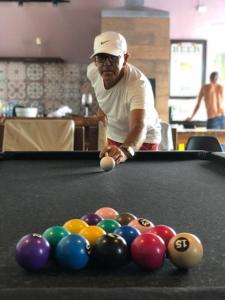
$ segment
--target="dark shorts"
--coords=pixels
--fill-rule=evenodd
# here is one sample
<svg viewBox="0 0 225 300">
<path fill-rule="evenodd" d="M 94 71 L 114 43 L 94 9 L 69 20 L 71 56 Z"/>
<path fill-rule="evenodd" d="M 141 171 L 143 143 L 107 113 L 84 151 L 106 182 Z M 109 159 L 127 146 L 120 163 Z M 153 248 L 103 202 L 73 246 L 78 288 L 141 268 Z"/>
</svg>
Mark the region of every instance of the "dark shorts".
<svg viewBox="0 0 225 300">
<path fill-rule="evenodd" d="M 153 151 L 157 151 L 159 147 L 159 145 L 158 144 L 148 143 L 144 143 L 139 150 L 146 151 L 150 150 Z M 108 138 L 107 141 L 108 141 L 108 145 L 114 145 L 119 147 L 122 143 L 117 142 L 112 140 Z"/>
<path fill-rule="evenodd" d="M 207 129 L 225 129 L 225 116 L 219 116 L 214 118 L 208 119 L 207 124 Z"/>
</svg>

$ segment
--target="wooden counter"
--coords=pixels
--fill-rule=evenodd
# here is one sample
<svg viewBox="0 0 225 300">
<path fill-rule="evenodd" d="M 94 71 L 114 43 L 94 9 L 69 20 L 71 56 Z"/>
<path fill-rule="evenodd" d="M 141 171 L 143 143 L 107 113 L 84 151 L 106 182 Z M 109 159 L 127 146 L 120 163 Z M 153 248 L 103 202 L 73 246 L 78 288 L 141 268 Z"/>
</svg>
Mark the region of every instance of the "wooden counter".
<svg viewBox="0 0 225 300">
<path fill-rule="evenodd" d="M 221 144 L 225 144 L 225 130 L 221 130 L 217 129 L 218 130 L 212 129 L 177 129 L 176 132 L 176 149 L 182 148 L 182 146 L 178 146 L 180 145 L 184 145 L 183 147 L 184 147 L 190 137 L 195 136 L 212 136 L 217 137 L 219 141 Z"/>
<path fill-rule="evenodd" d="M 98 122 L 97 118 L 93 117 L 76 116 L 70 116 L 65 118 L 71 120 L 75 121 L 75 141 L 76 149 L 74 150 L 98 150 Z M 1 152 L 2 146 L 4 127 L 4 123 L 6 119 L 14 119 L 18 117 L 0 117 L 0 150 Z M 58 118 L 51 118 L 41 117 L 37 119 L 41 119 L 48 120 L 50 121 L 54 119 L 60 119 Z M 30 120 L 34 119 L 35 120 L 37 118 L 29 118 Z M 19 118 L 22 119 L 26 119 L 24 118 Z"/>
<path fill-rule="evenodd" d="M 98 125 L 98 121 L 96 117 L 95 116 L 91 116 L 87 117 L 76 115 L 70 115 L 72 116 L 64 117 L 63 118 L 63 119 L 67 119 L 71 120 L 71 119 L 75 121 L 75 124 L 81 126 L 96 126 Z M 4 123 L 6 119 L 27 119 L 27 118 L 17 117 L 6 117 L 0 116 L 0 124 L 2 124 Z M 58 119 L 60 118 L 52 117 L 38 117 L 39 120 L 40 119 L 44 119 L 44 120 L 48 119 L 49 120 L 54 119 Z M 38 118 L 29 118 L 30 119 L 37 119 Z"/>
</svg>

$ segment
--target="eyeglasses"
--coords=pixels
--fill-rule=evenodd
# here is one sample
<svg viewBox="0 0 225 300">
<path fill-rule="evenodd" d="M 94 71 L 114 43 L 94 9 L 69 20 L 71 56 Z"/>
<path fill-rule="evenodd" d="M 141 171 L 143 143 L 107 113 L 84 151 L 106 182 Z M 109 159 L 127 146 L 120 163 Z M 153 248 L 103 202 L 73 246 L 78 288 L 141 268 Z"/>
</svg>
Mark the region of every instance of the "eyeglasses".
<svg viewBox="0 0 225 300">
<path fill-rule="evenodd" d="M 95 55 L 95 60 L 97 63 L 104 64 L 107 59 L 108 59 L 108 61 L 112 64 L 118 64 L 120 59 L 120 56 L 117 56 L 105 54 L 99 54 Z"/>
</svg>

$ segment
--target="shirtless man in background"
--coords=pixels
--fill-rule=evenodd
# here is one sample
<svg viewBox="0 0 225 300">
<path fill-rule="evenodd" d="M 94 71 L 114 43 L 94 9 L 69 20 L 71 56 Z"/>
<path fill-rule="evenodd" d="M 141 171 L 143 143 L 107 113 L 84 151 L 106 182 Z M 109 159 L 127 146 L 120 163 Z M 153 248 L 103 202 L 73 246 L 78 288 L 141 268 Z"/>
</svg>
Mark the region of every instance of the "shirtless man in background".
<svg viewBox="0 0 225 300">
<path fill-rule="evenodd" d="M 198 110 L 200 106 L 202 100 L 204 99 L 205 104 L 207 113 L 208 120 L 207 121 L 207 128 L 210 129 L 225 129 L 225 103 L 223 91 L 223 86 L 217 83 L 219 77 L 218 72 L 214 72 L 210 74 L 210 83 L 203 86 L 201 89 L 199 94 L 197 103 L 191 116 L 191 117 L 187 118 L 187 121 L 191 121 Z"/>
</svg>

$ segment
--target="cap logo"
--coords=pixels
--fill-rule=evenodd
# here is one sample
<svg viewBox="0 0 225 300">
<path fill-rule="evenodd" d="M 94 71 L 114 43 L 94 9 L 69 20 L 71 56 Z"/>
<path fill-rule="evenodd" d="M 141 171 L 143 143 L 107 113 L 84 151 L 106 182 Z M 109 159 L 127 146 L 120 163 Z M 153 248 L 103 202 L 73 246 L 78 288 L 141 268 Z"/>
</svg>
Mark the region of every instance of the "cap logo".
<svg viewBox="0 0 225 300">
<path fill-rule="evenodd" d="M 108 40 L 101 42 L 101 46 L 102 45 L 106 43 L 110 41 Z"/>
</svg>

